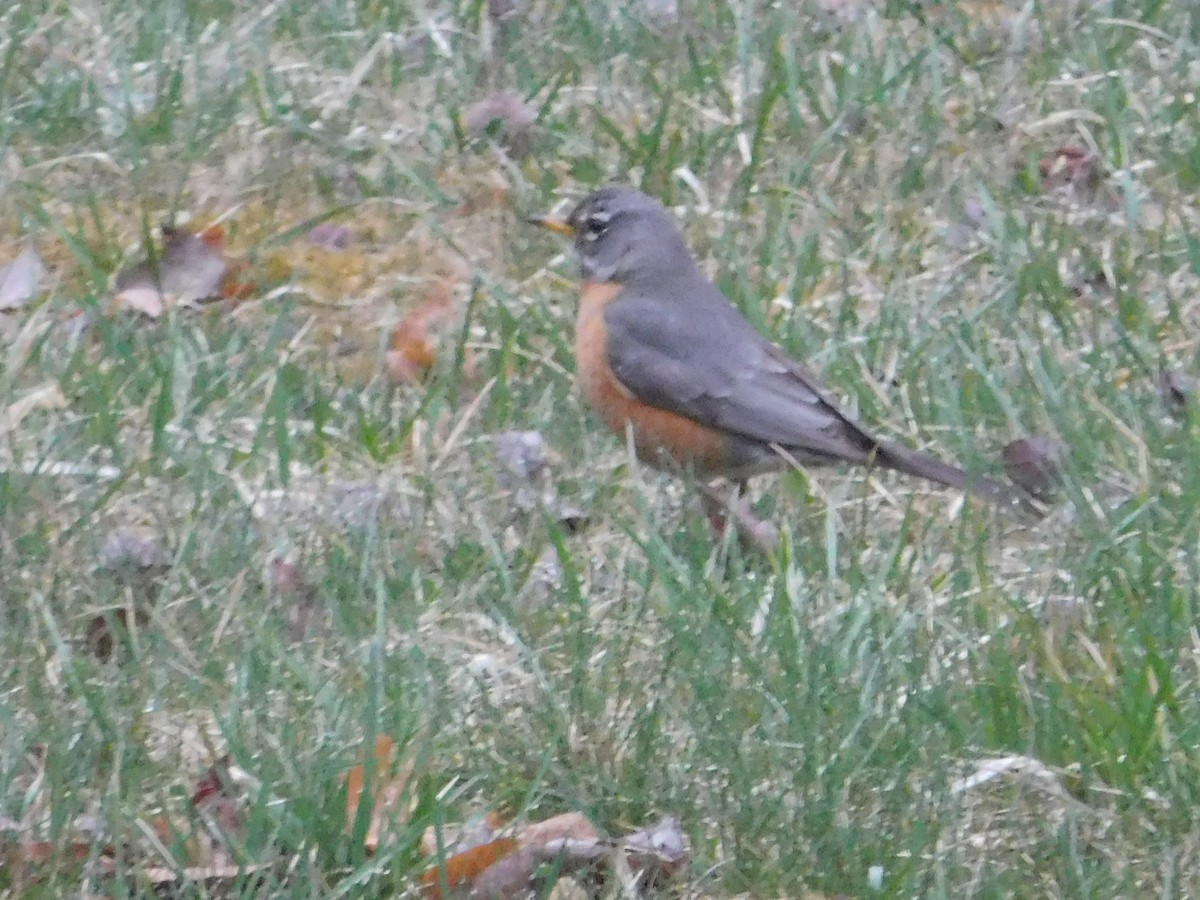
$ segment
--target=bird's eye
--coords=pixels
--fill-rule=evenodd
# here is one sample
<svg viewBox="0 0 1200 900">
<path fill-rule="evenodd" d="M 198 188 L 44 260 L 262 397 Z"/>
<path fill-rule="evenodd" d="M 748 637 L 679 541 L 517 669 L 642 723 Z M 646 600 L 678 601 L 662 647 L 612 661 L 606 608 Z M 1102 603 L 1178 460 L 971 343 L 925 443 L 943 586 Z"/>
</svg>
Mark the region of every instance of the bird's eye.
<svg viewBox="0 0 1200 900">
<path fill-rule="evenodd" d="M 583 229 L 584 237 L 589 240 L 595 240 L 607 230 L 611 218 L 610 214 L 602 210 L 595 210 L 586 216 L 583 223 Z"/>
</svg>

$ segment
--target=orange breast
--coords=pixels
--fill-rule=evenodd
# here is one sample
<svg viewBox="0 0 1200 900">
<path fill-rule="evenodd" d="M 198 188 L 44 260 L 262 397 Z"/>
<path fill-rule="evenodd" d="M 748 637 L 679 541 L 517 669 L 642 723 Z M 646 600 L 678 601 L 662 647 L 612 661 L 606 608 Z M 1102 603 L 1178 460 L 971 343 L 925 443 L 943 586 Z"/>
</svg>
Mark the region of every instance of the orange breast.
<svg viewBox="0 0 1200 900">
<path fill-rule="evenodd" d="M 674 463 L 694 468 L 700 474 L 717 474 L 729 463 L 729 445 L 724 434 L 678 414 L 652 407 L 640 401 L 615 377 L 608 363 L 608 332 L 603 316 L 604 307 L 620 294 L 620 286 L 613 283 L 584 282 L 576 331 L 577 378 L 583 396 L 613 431 L 622 439 L 631 430 L 638 458 L 649 464 L 660 468 Z"/>
</svg>

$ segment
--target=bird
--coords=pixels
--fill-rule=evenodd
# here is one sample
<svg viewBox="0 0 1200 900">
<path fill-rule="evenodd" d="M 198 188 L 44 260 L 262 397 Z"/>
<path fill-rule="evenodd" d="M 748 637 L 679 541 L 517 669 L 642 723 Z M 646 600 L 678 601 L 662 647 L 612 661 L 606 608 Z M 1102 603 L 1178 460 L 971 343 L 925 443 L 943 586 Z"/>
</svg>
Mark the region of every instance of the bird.
<svg viewBox="0 0 1200 900">
<path fill-rule="evenodd" d="M 759 332 L 699 268 L 672 214 L 656 199 L 627 185 L 610 185 L 595 191 L 576 204 L 565 219 L 535 215 L 529 222 L 572 239 L 582 285 L 574 339 L 577 383 L 585 400 L 617 436 L 629 436 L 639 460 L 657 469 L 686 470 L 703 480 L 732 482 L 736 494 L 754 476 L 794 467 L 846 464 L 887 469 L 967 492 L 1002 506 L 1027 506 L 1029 497 L 1015 487 L 984 476 L 970 475 L 959 466 L 879 436 L 847 414 L 810 371 Z"/>
</svg>

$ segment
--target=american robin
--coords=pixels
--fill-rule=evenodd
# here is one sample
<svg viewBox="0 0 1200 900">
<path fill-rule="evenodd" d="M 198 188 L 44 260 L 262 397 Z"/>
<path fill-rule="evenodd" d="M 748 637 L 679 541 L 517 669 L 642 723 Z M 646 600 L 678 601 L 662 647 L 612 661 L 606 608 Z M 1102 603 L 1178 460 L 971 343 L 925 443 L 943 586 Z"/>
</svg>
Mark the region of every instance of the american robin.
<svg viewBox="0 0 1200 900">
<path fill-rule="evenodd" d="M 797 465 L 849 463 L 892 469 L 972 493 L 1000 504 L 1023 504 L 1028 500 L 1016 488 L 985 477 L 971 477 L 957 466 L 877 437 L 845 413 L 807 370 L 760 334 L 697 266 L 674 219 L 657 200 L 627 186 L 612 186 L 596 191 L 576 206 L 565 220 L 538 216 L 530 222 L 573 238 L 583 284 L 575 338 L 577 377 L 584 397 L 618 436 L 630 433 L 639 459 L 657 468 L 684 467 L 704 479 L 725 478 L 737 484 L 754 475 Z"/>
</svg>

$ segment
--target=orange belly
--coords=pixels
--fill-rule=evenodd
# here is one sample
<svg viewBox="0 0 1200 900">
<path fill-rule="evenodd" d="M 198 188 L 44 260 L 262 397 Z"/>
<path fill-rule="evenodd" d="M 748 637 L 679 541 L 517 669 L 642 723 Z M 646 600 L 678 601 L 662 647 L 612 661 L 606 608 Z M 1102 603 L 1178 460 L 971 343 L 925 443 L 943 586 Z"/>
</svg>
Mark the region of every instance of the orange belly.
<svg viewBox="0 0 1200 900">
<path fill-rule="evenodd" d="M 577 323 L 575 345 L 578 381 L 583 396 L 609 427 L 621 438 L 631 433 L 637 456 L 645 463 L 658 467 L 677 465 L 693 468 L 698 474 L 717 475 L 729 464 L 729 442 L 722 432 L 700 424 L 684 416 L 650 406 L 640 401 L 615 377 L 609 365 L 607 351 L 608 333 L 603 317 L 603 308 L 620 294 L 620 285 L 608 283 L 584 283 Z"/>
</svg>

